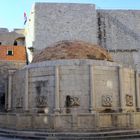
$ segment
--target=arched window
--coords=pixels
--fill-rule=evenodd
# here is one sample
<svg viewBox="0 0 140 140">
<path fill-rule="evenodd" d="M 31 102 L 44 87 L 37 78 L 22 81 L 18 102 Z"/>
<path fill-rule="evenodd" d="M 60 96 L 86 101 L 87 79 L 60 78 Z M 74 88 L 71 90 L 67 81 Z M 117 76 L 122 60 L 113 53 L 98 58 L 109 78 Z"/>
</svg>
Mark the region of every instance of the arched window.
<svg viewBox="0 0 140 140">
<path fill-rule="evenodd" d="M 17 41 L 15 40 L 13 45 L 16 46 L 17 46 Z"/>
</svg>

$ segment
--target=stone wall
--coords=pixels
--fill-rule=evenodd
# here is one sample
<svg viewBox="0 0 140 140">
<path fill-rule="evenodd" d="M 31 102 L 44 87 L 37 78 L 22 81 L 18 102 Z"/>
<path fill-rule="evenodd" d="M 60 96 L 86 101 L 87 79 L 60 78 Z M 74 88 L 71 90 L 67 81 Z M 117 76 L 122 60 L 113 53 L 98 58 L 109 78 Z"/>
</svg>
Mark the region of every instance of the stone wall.
<svg viewBox="0 0 140 140">
<path fill-rule="evenodd" d="M 54 103 L 55 83 L 55 72 L 54 67 L 36 67 L 38 68 L 33 68 L 29 69 L 29 108 L 31 112 L 40 112 L 42 107 L 43 108 L 45 107 L 49 108 L 49 113 L 52 113 L 54 109 Z"/>
<path fill-rule="evenodd" d="M 131 67 L 137 69 L 135 68 L 139 68 L 138 67 L 136 59 L 140 56 L 137 55 L 139 55 L 138 51 L 118 51 L 120 52 L 115 51 L 114 52 L 110 52 L 113 60 L 116 62 L 119 62 L 117 63 L 122 64 L 127 67 Z"/>
<path fill-rule="evenodd" d="M 127 50 L 134 49 L 139 49 L 139 45 L 140 39 L 139 40 L 140 32 L 140 24 L 139 26 L 140 20 L 140 11 L 132 10 L 97 10 L 98 19 L 99 33 L 105 32 L 102 35 L 100 39 L 99 37 L 99 44 L 100 42 L 102 46 L 108 49 L 119 49 L 124 50 L 129 49 Z M 104 37 L 105 40 L 103 42 L 103 37 Z"/>
<path fill-rule="evenodd" d="M 8 91 L 8 74 L 10 69 L 14 70 L 21 69 L 24 65 L 25 67 L 25 63 L 16 62 L 15 60 L 15 62 L 11 62 L 3 61 L 1 59 L 0 64 L 0 110 L 2 111 L 6 108 L 4 107 L 5 105 L 5 99 L 7 95 L 6 94 Z M 17 81 L 15 81 L 15 83 L 16 85 Z"/>
<path fill-rule="evenodd" d="M 94 79 L 95 95 L 95 99 L 96 97 L 95 103 L 95 107 L 96 105 L 97 110 L 104 110 L 106 106 L 106 108 L 111 108 L 113 110 L 118 110 L 120 106 L 119 103 L 119 85 L 118 67 L 111 67 L 99 66 L 95 66 L 94 69 Z M 107 98 L 110 99 L 110 103 L 109 100 L 107 103 L 106 100 Z"/>
<path fill-rule="evenodd" d="M 98 41 L 101 46 L 107 49 L 112 52 L 113 49 L 114 53 L 112 53 L 114 60 L 118 62 L 128 66 L 130 65 L 134 68 L 140 69 L 140 57 L 139 59 L 140 54 L 139 50 L 140 36 L 140 25 L 139 27 L 140 19 L 140 11 L 138 10 L 97 10 L 98 24 Z"/>
<path fill-rule="evenodd" d="M 71 107 L 68 111 L 72 113 L 80 112 L 80 113 L 84 112 L 85 113 L 89 112 L 89 94 L 90 90 L 89 85 L 90 78 L 89 73 L 89 66 L 75 66 L 72 65 L 68 66 L 61 66 L 59 70 L 60 78 L 60 94 L 60 102 L 61 102 L 60 106 L 62 113 L 67 113 L 66 100 L 68 95 L 69 96 L 74 100 L 75 99 L 77 99 L 77 106 L 76 104 Z M 78 104 L 79 102 L 79 106 Z"/>
<path fill-rule="evenodd" d="M 47 113 L 51 114 L 57 112 L 62 114 L 81 113 L 88 113 L 93 111 L 98 112 L 117 112 L 121 111 L 126 112 L 133 112 L 140 108 L 139 101 L 139 86 L 138 73 L 132 69 L 128 68 L 124 68 L 119 65 L 115 63 L 105 61 L 91 60 L 57 60 L 53 61 L 48 61 L 32 64 L 31 64 L 21 71 L 15 73 L 13 77 L 14 80 L 12 89 L 13 95 L 18 97 L 19 94 L 28 98 L 27 100 L 23 100 L 25 107 L 27 104 L 27 107 L 30 112 Z M 14 111 L 19 112 L 19 110 L 13 105 Z M 14 85 L 17 80 L 20 84 Z M 22 87 L 23 91 L 19 92 Z M 27 76 L 26 71 L 29 71 Z M 16 102 L 12 100 L 13 104 Z"/>
<path fill-rule="evenodd" d="M 10 111 L 14 114 L 0 114 L 0 126 L 4 126 L 19 129 L 41 129 L 61 131 L 85 131 L 121 129 L 139 128 L 140 126 L 137 124 L 140 120 L 140 113 L 138 112 L 140 108 L 139 77 L 138 72 L 130 68 L 125 68 L 113 62 L 94 60 L 78 59 L 76 60 L 59 60 L 47 61 L 36 63 L 31 64 L 27 66 L 23 69 L 14 73 L 12 77 L 12 84 L 11 91 L 8 90 L 8 108 L 11 105 Z M 10 82 L 10 76 L 9 78 L 9 84 Z M 18 84 L 14 84 L 17 82 L 18 80 Z M 2 121 L 5 119 L 5 122 Z"/>
<path fill-rule="evenodd" d="M 31 40 L 35 42 L 34 43 L 33 46 L 29 46 L 27 43 L 27 47 L 34 47 L 35 49 L 40 50 L 48 46 L 49 46 L 58 41 L 65 40 L 82 40 L 88 42 L 95 43 L 97 42 L 96 31 L 97 33 L 96 24 L 96 16 L 95 5 L 85 4 L 68 4 L 46 3 L 35 3 L 35 5 L 33 9 L 31 14 L 31 18 L 29 24 L 27 28 L 31 26 L 32 29 L 29 29 L 34 32 L 27 32 L 31 35 L 27 36 L 27 37 L 31 36 Z M 32 37 L 32 33 L 34 34 Z"/>
<path fill-rule="evenodd" d="M 3 128 L 10 128 L 18 130 L 49 130 L 59 132 L 69 131 L 80 132 L 82 131 L 87 132 L 92 132 L 104 130 L 118 130 L 139 129 L 140 127 L 139 123 L 140 121 L 140 113 L 106 113 L 88 114 L 68 115 L 53 115 L 33 114 L 20 113 L 20 114 L 1 113 L 0 116 L 0 127 Z"/>
</svg>

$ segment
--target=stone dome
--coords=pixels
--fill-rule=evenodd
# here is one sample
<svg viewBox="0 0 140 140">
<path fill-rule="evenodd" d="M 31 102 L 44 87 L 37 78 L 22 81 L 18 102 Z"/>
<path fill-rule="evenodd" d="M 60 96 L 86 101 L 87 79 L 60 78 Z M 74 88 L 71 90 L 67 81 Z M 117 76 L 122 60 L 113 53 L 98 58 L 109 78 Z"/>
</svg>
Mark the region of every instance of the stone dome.
<svg viewBox="0 0 140 140">
<path fill-rule="evenodd" d="M 42 50 L 42 51 L 35 55 L 32 62 L 34 63 L 49 60 L 67 59 L 88 59 L 101 60 L 105 60 L 112 61 L 111 55 L 103 48 L 98 45 L 96 45 L 81 41 L 59 41 L 53 45 Z"/>
</svg>

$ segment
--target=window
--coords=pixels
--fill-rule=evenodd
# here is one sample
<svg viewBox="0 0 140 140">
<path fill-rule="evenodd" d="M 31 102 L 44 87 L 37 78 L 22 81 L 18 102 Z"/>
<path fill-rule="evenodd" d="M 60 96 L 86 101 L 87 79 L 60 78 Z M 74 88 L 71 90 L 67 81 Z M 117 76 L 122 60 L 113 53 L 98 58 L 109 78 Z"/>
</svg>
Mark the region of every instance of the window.
<svg viewBox="0 0 140 140">
<path fill-rule="evenodd" d="M 11 56 L 12 54 L 13 56 L 13 51 L 12 50 L 8 50 L 7 53 L 7 55 Z"/>
<path fill-rule="evenodd" d="M 17 46 L 17 41 L 15 40 L 13 45 L 16 46 Z"/>
</svg>

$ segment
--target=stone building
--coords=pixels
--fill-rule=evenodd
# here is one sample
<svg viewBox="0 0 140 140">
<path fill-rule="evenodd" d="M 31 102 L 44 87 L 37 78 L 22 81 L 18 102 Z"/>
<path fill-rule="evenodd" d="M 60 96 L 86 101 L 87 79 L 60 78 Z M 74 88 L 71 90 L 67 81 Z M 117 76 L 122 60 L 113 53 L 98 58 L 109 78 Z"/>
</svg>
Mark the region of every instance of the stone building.
<svg viewBox="0 0 140 140">
<path fill-rule="evenodd" d="M 16 45 L 20 46 L 24 46 L 25 45 L 25 41 L 24 30 L 22 29 L 14 29 L 14 31 L 8 32 L 10 31 L 6 28 L 0 28 L 0 45 L 11 45 L 9 46 L 15 45 L 16 47 Z"/>
<path fill-rule="evenodd" d="M 22 67 L 26 65 L 27 60 L 26 55 L 26 49 L 24 45 L 25 39 L 24 35 L 23 34 L 23 30 L 15 29 L 14 31 L 10 32 L 5 28 L 0 28 L 0 110 L 4 110 L 5 108 L 5 96 L 7 91 L 8 91 L 7 87 L 8 81 L 7 77 L 8 77 L 9 72 L 14 70 L 14 71 L 18 69 L 18 70 L 22 68 Z"/>
<path fill-rule="evenodd" d="M 95 44 L 96 43 L 107 49 L 112 55 L 114 61 L 121 63 L 126 66 L 130 66 L 139 70 L 140 64 L 140 57 L 139 59 L 140 54 L 139 49 L 140 39 L 140 29 L 139 25 L 140 21 L 140 10 L 105 10 L 95 9 L 95 4 L 69 4 L 43 3 L 35 3 L 32 8 L 30 16 L 27 24 L 26 31 L 27 32 L 26 41 L 27 49 L 29 57 L 29 61 L 32 61 L 33 49 L 35 54 L 36 50 L 37 51 L 47 47 L 51 45 L 52 43 L 63 40 L 80 40 Z"/>
</svg>

